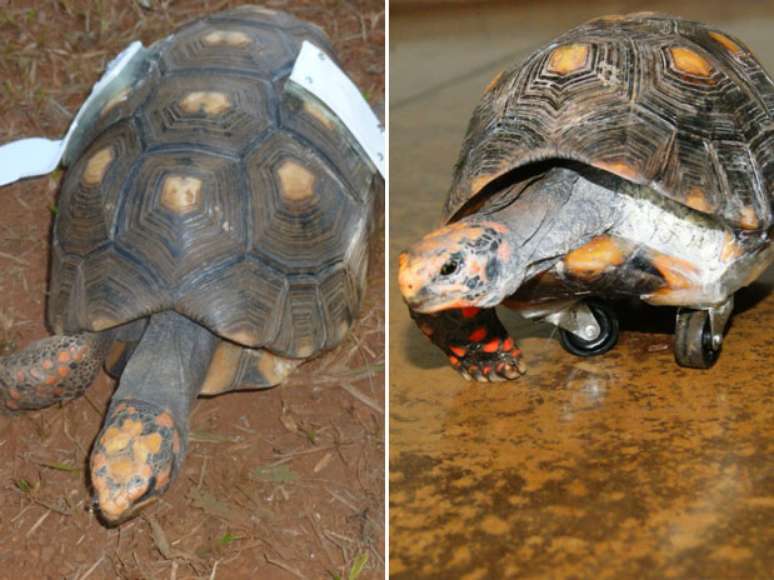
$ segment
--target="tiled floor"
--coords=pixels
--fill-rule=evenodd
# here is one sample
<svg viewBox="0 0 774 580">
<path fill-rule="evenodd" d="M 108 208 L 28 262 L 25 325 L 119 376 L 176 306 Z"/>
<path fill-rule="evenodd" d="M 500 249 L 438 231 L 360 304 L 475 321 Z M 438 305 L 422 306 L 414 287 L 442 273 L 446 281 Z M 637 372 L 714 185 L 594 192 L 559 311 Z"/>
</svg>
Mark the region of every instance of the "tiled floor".
<svg viewBox="0 0 774 580">
<path fill-rule="evenodd" d="M 412 325 L 394 282 L 397 253 L 435 226 L 468 119 L 485 85 L 499 70 L 562 31 L 596 15 L 651 9 L 667 11 L 714 24 L 746 40 L 769 70 L 774 72 L 774 6 L 770 3 L 646 2 L 524 3 L 522 10 L 502 8 L 394 12 L 391 16 L 391 258 L 391 475 L 391 571 L 395 578 L 493 578 L 509 574 L 536 577 L 765 577 L 774 567 L 774 337 L 774 270 L 738 296 L 736 313 L 720 361 L 710 372 L 677 368 L 671 350 L 672 310 L 625 308 L 622 339 L 614 351 L 595 359 L 576 359 L 562 350 L 550 328 L 505 315 L 506 324 L 520 341 L 530 373 L 515 382 L 490 386 L 465 382 L 447 365 L 445 358 Z"/>
</svg>

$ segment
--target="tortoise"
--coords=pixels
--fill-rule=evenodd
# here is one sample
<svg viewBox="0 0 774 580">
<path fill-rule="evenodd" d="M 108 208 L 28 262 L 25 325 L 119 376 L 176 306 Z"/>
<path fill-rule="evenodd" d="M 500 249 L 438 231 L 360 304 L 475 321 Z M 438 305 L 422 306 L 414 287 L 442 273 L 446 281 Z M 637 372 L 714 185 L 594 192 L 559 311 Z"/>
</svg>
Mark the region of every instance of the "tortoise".
<svg viewBox="0 0 774 580">
<path fill-rule="evenodd" d="M 677 307 L 674 353 L 679 366 L 708 369 L 717 360 L 736 291 L 754 281 L 772 261 L 771 234 L 774 197 L 774 83 L 748 48 L 736 37 L 702 24 L 654 12 L 597 18 L 562 34 L 489 83 L 470 121 L 443 211 L 443 225 L 400 255 L 399 288 L 417 324 L 463 376 L 485 382 L 515 378 L 525 370 L 520 351 L 496 316 L 495 306 L 503 304 L 558 326 L 564 348 L 582 357 L 600 354 L 615 346 L 619 324 L 609 299 L 640 300 L 652 305 Z"/>
<path fill-rule="evenodd" d="M 99 114 L 91 123 L 63 179 L 53 231 L 47 319 L 55 334 L 0 360 L 0 403 L 9 412 L 38 409 L 81 396 L 102 365 L 120 380 L 89 458 L 94 503 L 106 525 L 119 524 L 166 490 L 180 470 L 187 446 L 189 411 L 196 396 L 276 386 L 303 362 L 343 341 L 358 313 L 366 285 L 369 237 L 384 184 L 374 165 L 335 114 L 311 95 L 286 84 L 303 41 L 308 40 L 335 59 L 330 43 L 320 28 L 284 13 L 248 6 L 211 15 L 193 22 L 152 46 L 127 89 L 107 96 Z"/>
</svg>

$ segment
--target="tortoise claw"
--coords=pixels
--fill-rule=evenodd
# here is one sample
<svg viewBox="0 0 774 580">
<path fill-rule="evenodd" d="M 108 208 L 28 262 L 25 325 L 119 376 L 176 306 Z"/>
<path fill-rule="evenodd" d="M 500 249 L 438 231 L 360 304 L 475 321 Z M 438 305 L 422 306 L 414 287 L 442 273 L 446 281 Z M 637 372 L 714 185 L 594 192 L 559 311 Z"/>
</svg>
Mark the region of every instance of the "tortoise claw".
<svg viewBox="0 0 774 580">
<path fill-rule="evenodd" d="M 507 351 L 489 352 L 478 351 L 469 353 L 459 364 L 454 366 L 465 380 L 472 380 L 482 383 L 488 383 L 501 382 L 515 379 L 526 373 L 526 366 L 521 359 L 521 353 L 516 347 Z"/>
</svg>

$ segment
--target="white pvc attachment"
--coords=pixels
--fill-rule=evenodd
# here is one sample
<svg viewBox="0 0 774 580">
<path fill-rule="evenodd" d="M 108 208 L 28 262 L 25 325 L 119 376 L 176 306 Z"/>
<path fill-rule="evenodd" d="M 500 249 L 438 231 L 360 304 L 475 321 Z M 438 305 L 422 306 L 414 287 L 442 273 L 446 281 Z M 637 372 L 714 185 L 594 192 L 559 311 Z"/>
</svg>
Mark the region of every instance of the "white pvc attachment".
<svg viewBox="0 0 774 580">
<path fill-rule="evenodd" d="M 6 185 L 24 178 L 48 174 L 57 168 L 66 154 L 68 146 L 76 133 L 83 118 L 93 113 L 92 109 L 99 105 L 111 94 L 115 92 L 117 88 L 113 82 L 143 48 L 142 42 L 135 41 L 108 64 L 106 71 L 96 84 L 73 120 L 64 139 L 56 140 L 41 138 L 29 138 L 11 142 L 0 146 L 0 186 Z"/>
<path fill-rule="evenodd" d="M 385 149 L 384 128 L 356 86 L 336 64 L 330 59 L 326 53 L 310 42 L 304 41 L 289 80 L 312 94 L 332 110 L 361 146 L 384 178 L 385 172 Z"/>
<path fill-rule="evenodd" d="M 0 146 L 0 186 L 6 185 L 27 177 L 43 175 L 50 173 L 59 165 L 63 151 L 63 140 L 52 140 L 41 138 L 29 138 L 16 141 Z"/>
</svg>

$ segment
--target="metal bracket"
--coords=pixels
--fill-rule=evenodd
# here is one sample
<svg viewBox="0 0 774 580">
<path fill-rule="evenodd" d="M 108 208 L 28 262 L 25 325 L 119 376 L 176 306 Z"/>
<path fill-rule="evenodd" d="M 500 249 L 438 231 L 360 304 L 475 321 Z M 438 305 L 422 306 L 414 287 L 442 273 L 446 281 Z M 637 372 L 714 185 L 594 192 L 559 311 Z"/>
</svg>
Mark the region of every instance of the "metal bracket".
<svg viewBox="0 0 774 580">
<path fill-rule="evenodd" d="M 576 300 L 571 300 L 540 306 L 536 306 L 520 310 L 523 317 L 530 319 L 541 319 L 546 322 L 563 329 L 586 341 L 593 341 L 601 334 L 601 328 L 595 316 L 585 302 Z"/>
<path fill-rule="evenodd" d="M 733 294 L 728 300 L 719 306 L 708 309 L 710 328 L 712 336 L 713 348 L 718 351 L 722 343 L 725 330 L 733 310 L 734 304 Z"/>
</svg>

